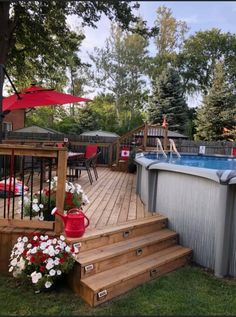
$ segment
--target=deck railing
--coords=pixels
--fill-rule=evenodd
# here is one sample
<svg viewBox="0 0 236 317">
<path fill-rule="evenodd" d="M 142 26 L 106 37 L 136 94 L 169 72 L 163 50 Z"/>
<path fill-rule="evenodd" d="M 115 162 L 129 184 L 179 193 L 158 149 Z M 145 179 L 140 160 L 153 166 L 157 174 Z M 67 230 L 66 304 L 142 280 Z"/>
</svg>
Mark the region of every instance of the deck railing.
<svg viewBox="0 0 236 317">
<path fill-rule="evenodd" d="M 54 147 L 41 147 L 24 145 L 8 144 L 0 144 L 0 170 L 1 186 L 0 211 L 0 226 L 20 227 L 53 230 L 57 233 L 61 233 L 63 228 L 61 220 L 56 216 L 55 220 L 50 213 L 50 199 L 51 183 L 53 175 L 57 175 L 56 205 L 59 210 L 63 210 L 65 195 L 65 186 L 67 167 L 67 149 Z M 39 192 L 39 202 L 43 187 L 48 189 L 48 212 L 44 216 L 46 220 L 38 220 L 33 217 L 32 203 L 29 213 L 26 218 L 23 211 L 24 197 L 24 190 L 17 197 L 14 193 L 17 188 L 18 180 L 23 187 L 28 186 L 28 195 L 33 199 L 33 193 Z M 48 182 L 44 181 L 48 178 Z"/>
</svg>

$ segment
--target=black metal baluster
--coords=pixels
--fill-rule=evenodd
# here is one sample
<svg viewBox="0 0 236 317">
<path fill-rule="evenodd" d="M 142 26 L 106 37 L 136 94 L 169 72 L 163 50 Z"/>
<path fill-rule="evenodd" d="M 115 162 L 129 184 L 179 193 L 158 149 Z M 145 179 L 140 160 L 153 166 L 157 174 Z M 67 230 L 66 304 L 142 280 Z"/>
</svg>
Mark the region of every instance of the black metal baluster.
<svg viewBox="0 0 236 317">
<path fill-rule="evenodd" d="M 24 180 L 25 174 L 24 176 L 25 164 L 25 155 L 24 157 L 23 155 L 21 164 L 22 168 L 21 174 L 22 180 L 21 178 L 22 183 L 22 187 L 21 200 L 21 219 L 23 219 L 24 205 L 24 186 L 25 182 Z"/>
<path fill-rule="evenodd" d="M 6 218 L 6 197 L 7 199 L 6 184 L 7 174 L 6 167 L 7 163 L 6 165 L 6 157 L 7 159 L 6 155 L 4 155 L 3 160 L 4 177 L 4 218 Z"/>
<path fill-rule="evenodd" d="M 13 194 L 12 203 L 12 219 L 14 219 L 15 201 L 15 195 L 16 179 L 16 166 L 15 162 L 16 164 L 15 156 L 13 156 L 13 186 L 12 190 Z"/>
<path fill-rule="evenodd" d="M 40 182 L 39 197 L 39 204 L 43 203 L 42 202 L 42 193 L 44 180 L 45 166 L 45 159 L 41 157 L 40 160 Z M 40 210 L 39 216 L 42 216 L 42 212 Z"/>
<path fill-rule="evenodd" d="M 34 167 L 34 158 L 32 155 L 31 164 L 31 179 L 30 186 L 31 196 L 30 211 L 30 220 L 32 220 L 32 208 L 33 192 L 33 183 Z"/>
<path fill-rule="evenodd" d="M 49 158 L 49 163 L 48 167 L 49 169 L 48 173 L 49 183 L 49 189 L 48 202 L 48 206 L 47 211 L 46 220 L 51 220 L 54 218 L 51 215 L 51 187 L 52 171 L 52 158 Z"/>
</svg>

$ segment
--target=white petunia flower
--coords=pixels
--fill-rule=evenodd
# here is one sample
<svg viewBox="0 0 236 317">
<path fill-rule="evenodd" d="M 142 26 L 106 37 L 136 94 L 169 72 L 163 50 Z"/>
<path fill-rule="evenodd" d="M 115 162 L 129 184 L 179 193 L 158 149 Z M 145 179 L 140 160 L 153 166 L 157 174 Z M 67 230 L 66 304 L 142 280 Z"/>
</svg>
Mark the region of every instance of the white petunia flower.
<svg viewBox="0 0 236 317">
<path fill-rule="evenodd" d="M 58 265 L 59 265 L 60 261 L 59 262 L 59 258 L 55 258 L 54 262 L 55 266 Z"/>
<path fill-rule="evenodd" d="M 28 242 L 28 239 L 25 235 L 22 240 L 23 240 L 24 243 Z"/>
<path fill-rule="evenodd" d="M 44 219 L 44 218 L 43 214 L 39 216 L 38 219 L 38 220 L 43 221 Z"/>
<path fill-rule="evenodd" d="M 38 199 L 36 198 L 33 199 L 33 204 L 38 204 Z"/>
<path fill-rule="evenodd" d="M 33 204 L 32 207 L 32 208 L 35 212 L 39 212 L 40 210 L 39 206 L 37 204 Z"/>
<path fill-rule="evenodd" d="M 23 241 L 22 240 L 22 238 L 20 237 L 16 240 L 19 242 Z"/>
<path fill-rule="evenodd" d="M 49 272 L 50 277 L 51 276 L 55 276 L 56 275 L 56 271 L 53 269 L 52 268 Z"/>
<path fill-rule="evenodd" d="M 43 250 L 45 250 L 47 246 L 47 243 L 46 242 L 42 242 L 40 245 L 40 249 Z"/>
<path fill-rule="evenodd" d="M 49 281 L 48 280 L 45 284 L 45 288 L 50 288 L 52 285 L 53 284 Z"/>
<path fill-rule="evenodd" d="M 62 274 L 61 270 L 57 270 L 57 275 L 61 275 Z"/>
<path fill-rule="evenodd" d="M 66 238 L 62 235 L 60 235 L 60 240 L 64 241 L 65 239 Z"/>
<path fill-rule="evenodd" d="M 71 250 L 69 246 L 66 246 L 65 251 L 69 253 Z"/>
<path fill-rule="evenodd" d="M 39 204 L 39 208 L 41 209 L 45 207 L 44 206 L 43 204 Z"/>
<path fill-rule="evenodd" d="M 42 273 L 40 272 L 37 273 L 35 270 L 31 275 L 33 285 L 34 284 L 38 283 L 38 282 L 42 277 Z"/>
<path fill-rule="evenodd" d="M 46 269 L 49 270 L 50 270 L 54 267 L 54 263 L 52 262 L 48 262 L 46 265 Z"/>
<path fill-rule="evenodd" d="M 20 260 L 18 262 L 18 266 L 21 271 L 24 270 L 25 266 L 25 261 L 22 256 L 21 258 L 20 256 Z"/>
<path fill-rule="evenodd" d="M 12 272 L 14 268 L 12 265 L 9 269 L 9 272 Z"/>
<path fill-rule="evenodd" d="M 10 262 L 11 266 L 16 266 L 17 264 L 17 258 L 15 258 Z"/>
<path fill-rule="evenodd" d="M 27 247 L 29 250 L 32 246 L 32 244 L 30 242 L 28 245 L 27 243 Z"/>
<path fill-rule="evenodd" d="M 37 252 L 37 247 L 35 247 L 31 249 L 30 252 L 32 254 L 38 253 Z"/>
</svg>

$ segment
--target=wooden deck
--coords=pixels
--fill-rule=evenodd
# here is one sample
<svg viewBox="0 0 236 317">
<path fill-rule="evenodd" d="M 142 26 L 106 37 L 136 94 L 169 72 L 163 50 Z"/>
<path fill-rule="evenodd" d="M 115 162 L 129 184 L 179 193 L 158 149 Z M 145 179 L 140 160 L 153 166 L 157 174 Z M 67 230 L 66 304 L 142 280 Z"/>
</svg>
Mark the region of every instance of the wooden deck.
<svg viewBox="0 0 236 317">
<path fill-rule="evenodd" d="M 81 185 L 90 202 L 90 203 L 82 208 L 84 212 L 90 220 L 90 224 L 88 228 L 89 229 L 97 228 L 98 229 L 115 225 L 129 221 L 152 216 L 152 213 L 146 211 L 143 204 L 140 199 L 136 194 L 135 190 L 136 176 L 135 174 L 127 173 L 116 171 L 112 171 L 108 168 L 102 167 L 98 167 L 98 180 L 96 181 L 93 175 L 94 182 L 91 185 L 86 171 L 82 171 L 80 178 L 74 181 Z M 15 197 L 15 219 L 20 219 L 20 208 L 18 202 L 21 197 Z M 0 217 L 3 218 L 3 206 L 4 200 L 0 198 Z M 39 180 L 34 182 L 34 189 L 35 191 L 39 190 Z M 11 197 L 11 205 L 13 203 Z M 9 215 L 11 219 L 11 211 Z"/>
<path fill-rule="evenodd" d="M 94 228 L 98 229 L 115 225 L 129 221 L 152 216 L 152 213 L 146 211 L 143 204 L 140 199 L 136 194 L 136 190 L 135 186 L 136 182 L 136 176 L 135 174 L 113 171 L 107 168 L 97 168 L 99 177 L 97 181 L 94 181 L 92 185 L 89 182 L 87 172 L 84 171 L 78 181 L 87 195 L 90 201 L 91 202 L 82 209 L 90 220 L 90 229 Z"/>
</svg>

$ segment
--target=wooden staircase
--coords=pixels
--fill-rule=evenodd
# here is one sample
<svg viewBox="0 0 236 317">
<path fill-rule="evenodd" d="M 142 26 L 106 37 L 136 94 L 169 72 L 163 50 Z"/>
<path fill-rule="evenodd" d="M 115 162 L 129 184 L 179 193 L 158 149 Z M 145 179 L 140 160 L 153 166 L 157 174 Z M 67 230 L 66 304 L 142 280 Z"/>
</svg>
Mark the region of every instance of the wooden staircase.
<svg viewBox="0 0 236 317">
<path fill-rule="evenodd" d="M 89 305 L 96 306 L 117 296 L 145 282 L 176 269 L 188 263 L 192 253 L 190 248 L 183 247 L 178 244 L 178 237 L 177 233 L 167 228 L 167 218 L 159 215 L 137 220 L 105 229 L 88 232 L 80 239 L 67 239 L 69 243 L 76 245 L 80 247 L 80 252 L 77 257 L 77 262 L 69 278 L 70 285 L 74 292 L 78 293 Z"/>
</svg>

